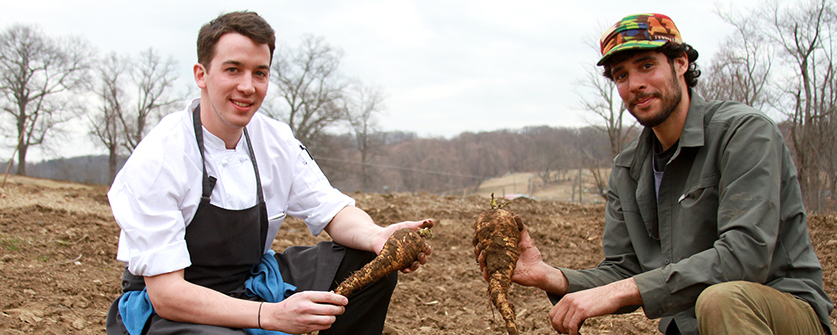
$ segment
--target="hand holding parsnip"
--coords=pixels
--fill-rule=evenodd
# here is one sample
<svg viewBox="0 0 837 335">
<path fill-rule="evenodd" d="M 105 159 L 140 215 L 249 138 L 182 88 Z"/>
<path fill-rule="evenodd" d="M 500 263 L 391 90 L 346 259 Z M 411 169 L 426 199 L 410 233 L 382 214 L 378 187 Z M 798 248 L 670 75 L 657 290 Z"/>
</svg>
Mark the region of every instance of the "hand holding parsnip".
<svg viewBox="0 0 837 335">
<path fill-rule="evenodd" d="M 419 261 L 419 257 L 427 252 L 428 246 L 425 241 L 425 237 L 432 238 L 432 231 L 428 228 L 416 230 L 409 228 L 402 228 L 395 231 L 387 240 L 378 256 L 347 278 L 335 289 L 334 293 L 348 297 L 355 291 L 390 274 L 394 271 L 417 268 Z"/>
<path fill-rule="evenodd" d="M 491 209 L 482 212 L 477 218 L 475 224 L 475 235 L 473 244 L 484 253 L 485 261 L 485 269 L 489 286 L 488 291 L 490 299 L 505 321 L 507 330 L 510 335 L 517 335 L 519 332 L 516 324 L 514 308 L 507 298 L 507 292 L 511 284 L 511 278 L 514 273 L 517 261 L 520 256 L 518 245 L 523 227 L 520 217 L 507 210 L 503 209 L 497 203 L 492 192 L 491 199 Z"/>
</svg>

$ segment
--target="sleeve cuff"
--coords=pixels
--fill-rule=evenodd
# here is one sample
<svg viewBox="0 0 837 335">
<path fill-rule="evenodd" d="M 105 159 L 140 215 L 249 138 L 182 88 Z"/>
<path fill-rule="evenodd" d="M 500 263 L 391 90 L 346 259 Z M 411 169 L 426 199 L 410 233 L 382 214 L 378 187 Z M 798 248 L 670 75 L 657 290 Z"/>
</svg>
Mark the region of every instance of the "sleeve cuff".
<svg viewBox="0 0 837 335">
<path fill-rule="evenodd" d="M 355 200 L 333 188 L 333 191 L 337 193 L 320 206 L 321 210 L 314 211 L 316 212 L 305 221 L 309 229 L 314 236 L 318 236 L 323 230 L 340 211 L 347 206 L 355 206 Z"/>
<path fill-rule="evenodd" d="M 137 254 L 131 256 L 128 265 L 128 270 L 133 274 L 139 276 L 153 276 L 171 272 L 187 268 L 191 265 L 190 257 L 185 240 L 166 245 L 160 248 Z"/>
<path fill-rule="evenodd" d="M 636 275 L 633 277 L 640 292 L 643 302 L 643 308 L 647 317 L 652 319 L 659 318 L 665 315 L 666 309 L 666 299 L 671 296 L 662 273 L 659 268 Z"/>
<path fill-rule="evenodd" d="M 589 288 L 588 286 L 579 285 L 579 283 L 585 282 L 585 279 L 578 270 L 556 267 L 558 269 L 563 273 L 566 278 L 568 282 L 568 294 Z M 548 292 L 547 291 L 547 296 L 553 305 L 557 304 L 558 301 L 562 299 L 564 295 L 560 295 Z"/>
</svg>

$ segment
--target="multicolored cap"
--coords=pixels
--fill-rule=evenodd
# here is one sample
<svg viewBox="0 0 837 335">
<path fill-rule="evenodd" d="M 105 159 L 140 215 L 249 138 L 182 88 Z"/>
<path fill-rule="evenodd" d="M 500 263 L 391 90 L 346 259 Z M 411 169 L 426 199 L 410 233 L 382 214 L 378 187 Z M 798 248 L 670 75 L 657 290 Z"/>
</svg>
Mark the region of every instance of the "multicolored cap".
<svg viewBox="0 0 837 335">
<path fill-rule="evenodd" d="M 669 42 L 679 44 L 683 43 L 679 31 L 672 20 L 667 15 L 652 13 L 628 15 L 615 24 L 603 34 L 600 41 L 602 57 L 596 65 L 601 65 L 611 56 L 618 52 L 631 49 L 654 49 L 660 47 Z"/>
</svg>

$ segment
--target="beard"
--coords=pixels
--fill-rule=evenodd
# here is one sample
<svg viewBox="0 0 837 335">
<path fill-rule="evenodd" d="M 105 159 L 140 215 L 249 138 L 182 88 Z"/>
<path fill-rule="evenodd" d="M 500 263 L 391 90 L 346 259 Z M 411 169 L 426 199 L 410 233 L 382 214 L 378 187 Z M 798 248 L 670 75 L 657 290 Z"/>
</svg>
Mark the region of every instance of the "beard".
<svg viewBox="0 0 837 335">
<path fill-rule="evenodd" d="M 664 95 L 659 91 L 648 93 L 638 94 L 628 105 L 628 111 L 634 116 L 638 122 L 644 126 L 653 128 L 661 124 L 668 119 L 682 100 L 682 92 L 678 84 L 676 72 L 673 64 L 671 65 L 672 71 L 671 81 L 666 89 L 670 94 Z M 637 107 L 635 102 L 648 97 L 655 97 L 661 100 L 661 107 L 658 112 L 646 117 L 642 117 L 637 115 L 634 110 Z"/>
</svg>

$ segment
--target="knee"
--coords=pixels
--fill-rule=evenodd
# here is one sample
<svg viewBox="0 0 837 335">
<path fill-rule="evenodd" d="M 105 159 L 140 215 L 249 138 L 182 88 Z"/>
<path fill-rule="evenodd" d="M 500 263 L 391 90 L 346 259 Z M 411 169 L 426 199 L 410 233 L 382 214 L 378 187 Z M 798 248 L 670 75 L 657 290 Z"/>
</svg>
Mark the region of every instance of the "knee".
<svg viewBox="0 0 837 335">
<path fill-rule="evenodd" d="M 732 281 L 713 285 L 707 288 L 698 296 L 695 307 L 695 312 L 699 317 L 703 317 L 715 315 L 722 315 L 724 308 L 728 308 L 732 306 L 740 305 L 746 295 L 744 292 L 747 283 L 738 281 Z"/>
</svg>

